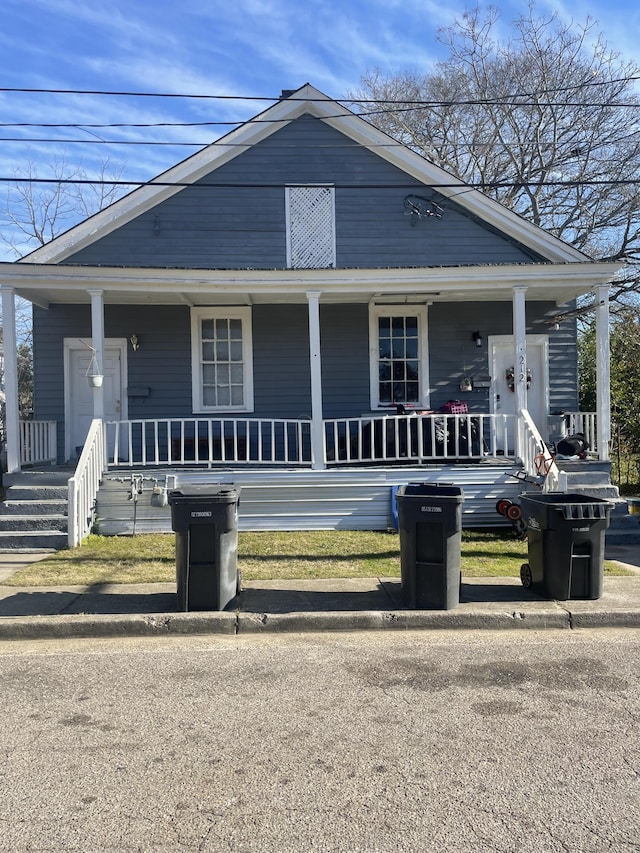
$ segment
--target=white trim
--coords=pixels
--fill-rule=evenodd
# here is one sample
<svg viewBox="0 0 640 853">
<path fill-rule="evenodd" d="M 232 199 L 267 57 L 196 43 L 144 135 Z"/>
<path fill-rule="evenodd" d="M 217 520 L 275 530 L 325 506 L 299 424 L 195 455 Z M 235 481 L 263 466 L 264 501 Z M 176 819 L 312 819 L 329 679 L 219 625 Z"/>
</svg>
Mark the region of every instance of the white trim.
<svg viewBox="0 0 640 853">
<path fill-rule="evenodd" d="M 159 182 L 191 184 L 223 165 L 305 113 L 311 114 L 363 146 L 375 145 L 375 153 L 404 172 L 447 197 L 455 197 L 456 204 L 552 261 L 577 262 L 588 260 L 586 255 L 489 198 L 478 190 L 470 188 L 461 194 L 459 187 L 445 186 L 460 183 L 456 178 L 375 128 L 343 106 L 307 84 L 288 98 L 278 102 L 231 133 L 155 178 Z M 122 199 L 27 256 L 25 260 L 31 263 L 59 262 L 92 243 L 179 192 L 183 187 L 153 186 L 153 182 L 133 191 Z"/>
<path fill-rule="evenodd" d="M 192 399 L 193 413 L 254 412 L 252 325 L 252 308 L 245 307 L 228 306 L 230 307 L 195 307 L 191 309 L 191 362 L 192 384 Z M 205 406 L 202 400 L 202 386 L 200 377 L 201 357 L 201 319 L 239 319 L 242 323 L 243 369 L 244 406 Z"/>
<path fill-rule="evenodd" d="M 63 343 L 64 409 L 65 433 L 65 460 L 72 458 L 74 448 L 72 448 L 71 433 L 73 413 L 71 403 L 71 352 L 75 350 L 86 351 L 88 340 L 77 338 L 64 338 Z M 120 420 L 128 420 L 128 389 L 127 338 L 104 338 L 104 354 L 108 350 L 119 350 L 120 360 L 120 380 L 121 386 L 120 409 Z"/>
<path fill-rule="evenodd" d="M 333 294 L 336 298 L 383 293 L 387 295 L 438 298 L 448 301 L 470 297 L 512 300 L 513 286 L 528 286 L 530 298 L 555 298 L 558 305 L 590 291 L 593 287 L 609 283 L 621 265 L 604 262 L 590 262 L 570 264 L 527 264 L 483 265 L 464 267 L 440 267 L 369 269 L 365 268 L 310 270 L 226 270 L 95 267 L 0 262 L 0 280 L 16 288 L 17 295 L 29 300 L 32 289 L 36 295 L 49 292 L 56 296 L 56 302 L 89 302 L 87 287 L 102 285 L 105 289 L 105 304 L 119 304 L 123 294 L 140 294 L 139 301 L 147 305 L 154 297 L 165 295 L 172 304 L 184 304 L 185 293 L 191 299 L 206 298 L 209 305 L 216 298 L 233 298 L 262 295 L 301 296 L 304 302 L 307 289 L 322 289 L 325 303 Z M 68 300 L 62 297 L 62 290 L 68 290 Z"/>
<path fill-rule="evenodd" d="M 308 306 L 309 342 L 312 415 L 311 431 L 312 449 L 312 466 L 316 471 L 325 467 L 323 419 L 322 370 L 320 314 L 319 302 L 321 294 L 320 290 L 307 292 Z"/>
<path fill-rule="evenodd" d="M 416 316 L 418 320 L 419 362 L 419 399 L 415 407 L 430 408 L 430 392 L 428 348 L 428 305 L 422 304 L 388 305 L 372 303 L 369 307 L 369 362 L 370 384 L 370 403 L 372 411 L 376 411 L 381 405 L 379 396 L 378 349 L 378 325 L 377 321 L 379 317 L 400 316 Z"/>
<path fill-rule="evenodd" d="M 4 353 L 4 384 L 5 406 L 5 430 L 7 461 L 7 472 L 11 473 L 20 469 L 21 462 L 20 439 L 19 398 L 17 360 L 17 348 L 15 298 L 15 288 L 2 284 L 1 289 L 3 341 Z"/>
<path fill-rule="evenodd" d="M 611 425 L 610 376 L 610 330 L 609 287 L 596 287 L 596 358 L 597 368 L 596 372 L 597 420 L 597 447 L 600 460 L 609 461 L 610 455 Z"/>
</svg>

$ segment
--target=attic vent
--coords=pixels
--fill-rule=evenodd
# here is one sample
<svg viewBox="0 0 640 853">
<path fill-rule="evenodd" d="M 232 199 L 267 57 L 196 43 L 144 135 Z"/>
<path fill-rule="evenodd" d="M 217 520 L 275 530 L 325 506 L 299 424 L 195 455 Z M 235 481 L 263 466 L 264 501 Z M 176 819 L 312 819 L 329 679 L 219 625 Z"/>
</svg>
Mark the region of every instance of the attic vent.
<svg viewBox="0 0 640 853">
<path fill-rule="evenodd" d="M 335 266 L 334 190 L 332 187 L 310 186 L 306 187 L 287 187 L 286 192 L 287 222 L 287 264 L 289 268 L 305 269 L 318 268 L 330 268 Z"/>
</svg>

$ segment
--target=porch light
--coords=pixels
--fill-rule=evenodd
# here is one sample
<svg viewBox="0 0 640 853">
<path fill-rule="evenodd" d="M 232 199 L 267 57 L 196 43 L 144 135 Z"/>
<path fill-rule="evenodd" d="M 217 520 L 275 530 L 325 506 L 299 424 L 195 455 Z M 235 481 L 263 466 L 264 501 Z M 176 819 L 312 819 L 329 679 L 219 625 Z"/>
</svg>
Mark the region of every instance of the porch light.
<svg viewBox="0 0 640 853">
<path fill-rule="evenodd" d="M 483 340 L 481 334 L 479 331 L 474 331 L 472 335 L 472 338 L 475 343 L 476 347 L 480 348 L 481 346 L 482 348 Z"/>
<path fill-rule="evenodd" d="M 140 344 L 139 340 L 137 335 L 134 334 L 129 338 L 132 348 L 133 351 L 138 351 Z"/>
</svg>

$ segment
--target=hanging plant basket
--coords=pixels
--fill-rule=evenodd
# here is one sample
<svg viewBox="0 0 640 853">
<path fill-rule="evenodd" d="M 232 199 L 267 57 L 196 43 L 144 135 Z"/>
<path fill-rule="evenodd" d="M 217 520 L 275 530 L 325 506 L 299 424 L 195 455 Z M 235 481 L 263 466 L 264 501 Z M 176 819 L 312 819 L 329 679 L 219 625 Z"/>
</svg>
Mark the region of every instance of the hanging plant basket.
<svg viewBox="0 0 640 853">
<path fill-rule="evenodd" d="M 102 387 L 104 375 L 100 373 L 98 364 L 94 351 L 91 358 L 86 374 L 88 381 L 90 387 Z"/>
</svg>

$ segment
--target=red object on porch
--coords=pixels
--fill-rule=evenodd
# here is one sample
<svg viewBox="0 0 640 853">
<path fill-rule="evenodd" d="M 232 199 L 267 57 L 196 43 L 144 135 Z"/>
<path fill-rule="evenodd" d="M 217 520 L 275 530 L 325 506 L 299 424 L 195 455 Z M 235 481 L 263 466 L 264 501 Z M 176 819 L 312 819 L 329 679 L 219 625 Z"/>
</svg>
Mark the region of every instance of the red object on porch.
<svg viewBox="0 0 640 853">
<path fill-rule="evenodd" d="M 465 402 L 457 400 L 450 400 L 442 406 L 440 411 L 443 413 L 456 414 L 468 414 L 468 404 Z"/>
</svg>

